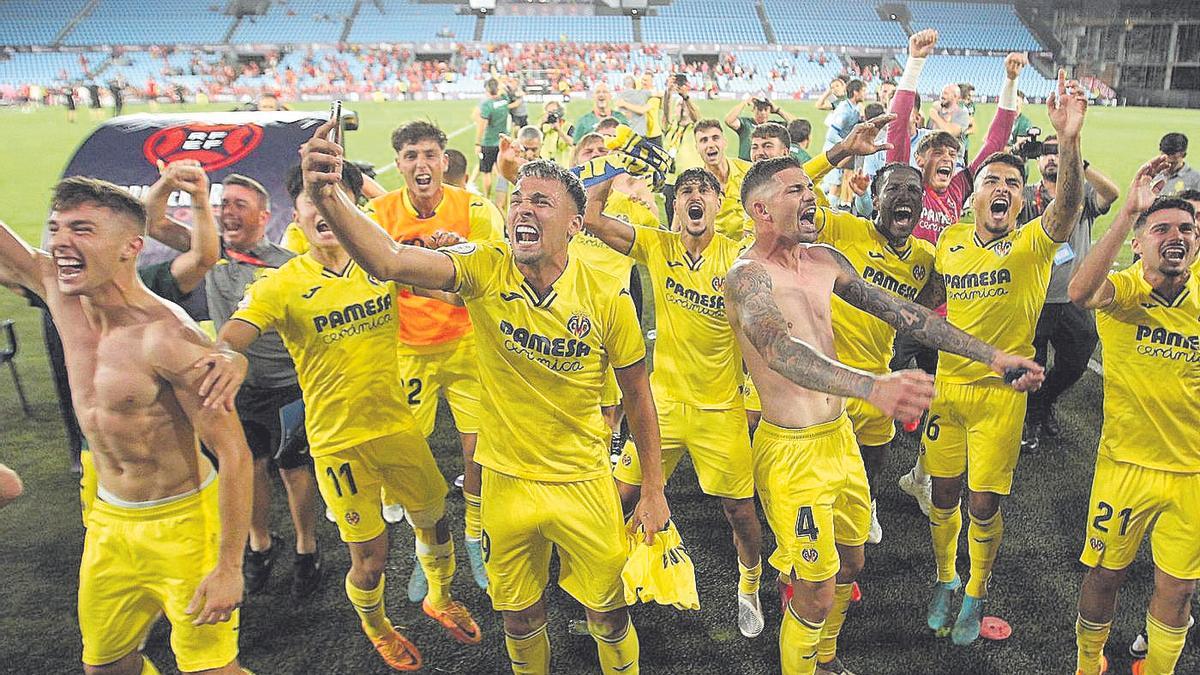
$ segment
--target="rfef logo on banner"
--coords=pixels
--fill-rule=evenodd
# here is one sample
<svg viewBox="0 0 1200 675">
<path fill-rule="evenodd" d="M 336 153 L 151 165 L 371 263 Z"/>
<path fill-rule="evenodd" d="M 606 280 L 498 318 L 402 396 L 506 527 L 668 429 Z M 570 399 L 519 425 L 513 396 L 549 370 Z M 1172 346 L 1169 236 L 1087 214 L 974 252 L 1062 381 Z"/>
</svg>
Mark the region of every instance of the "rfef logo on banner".
<svg viewBox="0 0 1200 675">
<path fill-rule="evenodd" d="M 206 171 L 212 171 L 232 165 L 250 154 L 263 139 L 263 128 L 255 124 L 229 125 L 197 124 L 187 124 L 160 129 L 147 138 L 143 145 L 143 154 L 149 163 L 156 166 L 159 159 L 165 163 L 188 159 L 197 160 Z"/>
</svg>

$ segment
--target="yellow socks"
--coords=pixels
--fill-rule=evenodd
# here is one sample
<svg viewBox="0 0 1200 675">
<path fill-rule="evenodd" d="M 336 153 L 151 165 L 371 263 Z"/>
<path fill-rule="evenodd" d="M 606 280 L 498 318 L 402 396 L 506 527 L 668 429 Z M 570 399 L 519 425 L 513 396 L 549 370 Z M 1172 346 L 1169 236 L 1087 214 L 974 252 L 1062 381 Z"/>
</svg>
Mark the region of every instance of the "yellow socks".
<svg viewBox="0 0 1200 675">
<path fill-rule="evenodd" d="M 990 519 L 980 520 L 971 515 L 968 530 L 968 545 L 971 573 L 965 589 L 966 594 L 976 598 L 985 597 L 987 593 L 987 585 L 996 559 L 1003 535 L 1003 516 L 999 510 Z"/>
<path fill-rule="evenodd" d="M 1147 612 L 1146 633 L 1148 648 L 1147 655 L 1142 672 L 1148 675 L 1167 675 L 1175 672 L 1175 667 L 1185 643 L 1187 632 L 1186 619 L 1184 626 L 1179 628 L 1168 626 Z"/>
<path fill-rule="evenodd" d="M 147 657 L 143 656 L 142 663 L 142 669 L 140 675 L 160 675 L 160 672 Z"/>
<path fill-rule="evenodd" d="M 738 592 L 745 595 L 752 595 L 757 593 L 759 589 L 762 569 L 762 562 L 760 558 L 753 567 L 748 567 L 743 564 L 739 558 L 738 563 L 739 575 Z"/>
<path fill-rule="evenodd" d="M 821 636 L 825 622 L 809 622 L 797 616 L 789 603 L 784 613 L 779 641 L 782 671 L 783 675 L 810 675 L 815 674 L 817 646 Z"/>
<path fill-rule="evenodd" d="M 437 536 L 433 528 L 415 530 L 416 539 L 415 546 L 418 562 L 424 570 L 428 583 L 428 593 L 426 598 L 433 608 L 445 608 L 451 601 L 450 588 L 456 567 L 453 539 L 449 539 L 444 543 L 436 543 L 429 541 Z"/>
<path fill-rule="evenodd" d="M 1106 623 L 1099 623 L 1088 621 L 1081 616 L 1077 616 L 1076 628 L 1077 648 L 1077 671 L 1083 675 L 1101 675 L 1101 657 L 1111 629 L 1111 621 Z"/>
<path fill-rule="evenodd" d="M 505 640 L 514 675 L 545 675 L 549 674 L 550 656 L 550 645 L 546 623 L 525 636 L 512 636 L 506 633 Z"/>
<path fill-rule="evenodd" d="M 392 631 L 393 627 L 386 615 L 384 604 L 385 575 L 382 575 L 376 588 L 367 590 L 357 588 L 351 581 L 349 576 L 346 577 L 345 586 L 346 593 L 355 610 L 359 616 L 364 630 L 368 637 L 375 639 L 382 637 Z"/>
<path fill-rule="evenodd" d="M 837 651 L 837 640 L 845 620 L 853 589 L 853 583 L 848 584 L 839 584 L 835 585 L 834 601 L 826 619 L 817 648 L 817 657 L 818 663 L 828 663 L 836 657 Z"/>
<path fill-rule="evenodd" d="M 472 541 L 478 541 L 481 537 L 481 518 L 480 514 L 481 504 L 481 496 L 477 494 L 473 494 L 469 493 L 464 490 L 463 494 L 465 503 L 465 513 L 464 518 L 465 522 L 464 533 L 466 539 Z"/>
<path fill-rule="evenodd" d="M 961 507 L 957 504 L 951 508 L 943 509 L 933 505 L 929 515 L 933 548 L 937 569 L 938 582 L 949 583 L 956 577 L 956 562 L 958 539 L 962 524 Z"/>
<path fill-rule="evenodd" d="M 630 619 L 623 634 L 616 638 L 607 638 L 600 635 L 589 625 L 589 629 L 597 645 L 601 668 L 601 672 L 607 675 L 612 673 L 635 674 L 639 672 L 638 664 L 640 647 L 637 633 Z"/>
</svg>

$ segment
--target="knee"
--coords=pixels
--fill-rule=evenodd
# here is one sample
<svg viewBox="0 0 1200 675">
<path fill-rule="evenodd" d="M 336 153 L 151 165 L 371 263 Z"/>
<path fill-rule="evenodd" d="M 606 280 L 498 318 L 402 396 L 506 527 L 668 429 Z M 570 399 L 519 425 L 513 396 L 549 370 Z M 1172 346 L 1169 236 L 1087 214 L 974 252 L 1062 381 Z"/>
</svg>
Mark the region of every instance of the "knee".
<svg viewBox="0 0 1200 675">
<path fill-rule="evenodd" d="M 954 507 L 958 505 L 960 501 L 961 489 L 961 483 L 959 479 L 951 479 L 933 478 L 932 483 L 931 498 L 934 505 L 939 508 L 946 509 Z"/>
<path fill-rule="evenodd" d="M 528 635 L 546 623 L 544 607 L 540 603 L 519 611 L 506 611 L 502 613 L 505 633 L 515 636 L 521 636 Z"/>
<path fill-rule="evenodd" d="M 607 639 L 619 638 L 625 631 L 629 623 L 629 616 L 626 608 L 609 612 L 599 612 L 587 610 L 588 631 L 594 636 Z"/>
<path fill-rule="evenodd" d="M 140 651 L 135 651 L 114 662 L 99 666 L 84 664 L 83 668 L 85 675 L 123 675 L 127 674 L 134 675 L 141 673 L 143 658 Z"/>
<path fill-rule="evenodd" d="M 970 494 L 969 511 L 971 517 L 977 520 L 987 520 L 992 518 L 998 513 L 1000 503 L 999 496 L 989 493 L 974 493 Z"/>
<path fill-rule="evenodd" d="M 859 555 L 842 555 L 840 561 L 840 565 L 837 577 L 838 584 L 852 583 L 862 571 L 865 565 L 865 558 L 860 549 Z"/>
<path fill-rule="evenodd" d="M 1164 600 L 1173 606 L 1182 607 L 1186 606 L 1195 592 L 1197 584 L 1196 580 L 1186 580 L 1176 578 L 1161 572 L 1156 573 L 1155 584 L 1155 592 Z"/>
<path fill-rule="evenodd" d="M 752 499 L 727 499 L 722 499 L 722 508 L 726 519 L 735 528 L 741 527 L 749 524 L 749 521 L 757 522 L 757 517 Z"/>
<path fill-rule="evenodd" d="M 1097 566 L 1091 569 L 1086 573 L 1091 586 L 1097 590 L 1105 594 L 1112 594 L 1119 590 L 1123 583 L 1127 574 L 1127 570 L 1112 570 Z"/>
</svg>

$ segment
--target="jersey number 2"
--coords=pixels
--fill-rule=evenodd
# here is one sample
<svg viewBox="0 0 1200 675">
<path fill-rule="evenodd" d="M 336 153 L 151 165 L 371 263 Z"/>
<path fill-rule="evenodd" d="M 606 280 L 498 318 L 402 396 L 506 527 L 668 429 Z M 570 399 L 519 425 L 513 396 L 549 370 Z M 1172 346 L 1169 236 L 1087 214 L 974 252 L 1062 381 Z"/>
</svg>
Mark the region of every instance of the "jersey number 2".
<svg viewBox="0 0 1200 675">
<path fill-rule="evenodd" d="M 1114 512 L 1114 507 L 1105 502 L 1101 501 L 1096 505 L 1100 512 L 1093 519 L 1093 527 L 1099 531 L 1107 533 L 1110 530 L 1103 524 L 1112 519 Z M 1118 532 L 1119 536 L 1125 536 L 1132 513 L 1132 508 L 1124 508 L 1117 514 L 1121 521 L 1119 530 Z"/>
</svg>

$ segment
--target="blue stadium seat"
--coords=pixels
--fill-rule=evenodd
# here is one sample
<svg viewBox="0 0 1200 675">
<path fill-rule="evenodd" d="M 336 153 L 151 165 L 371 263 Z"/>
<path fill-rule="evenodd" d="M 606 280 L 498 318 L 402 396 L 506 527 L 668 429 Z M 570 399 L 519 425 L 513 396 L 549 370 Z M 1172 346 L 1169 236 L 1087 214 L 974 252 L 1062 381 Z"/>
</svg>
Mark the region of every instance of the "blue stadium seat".
<svg viewBox="0 0 1200 675">
<path fill-rule="evenodd" d="M 918 0 L 907 2 L 912 18 L 911 24 L 914 30 L 933 28 L 939 31 L 938 46 L 957 49 L 1038 51 L 1044 49 L 1018 17 L 1013 6 L 1009 4 L 971 4 Z"/>
<path fill-rule="evenodd" d="M 205 3 L 192 0 L 156 0 L 149 4 L 141 0 L 101 0 L 91 13 L 78 24 L 64 40 L 65 45 L 159 45 L 182 44 L 219 44 L 235 19 L 220 10 L 224 3 Z"/>
<path fill-rule="evenodd" d="M 633 38 L 631 18 L 620 16 L 497 16 L 490 16 L 484 23 L 484 41 L 496 43 L 562 41 L 593 43 L 632 42 Z"/>
<path fill-rule="evenodd" d="M 232 43 L 334 43 L 338 41 L 352 12 L 354 0 L 274 0 L 265 15 L 244 17 L 231 38 Z"/>
<path fill-rule="evenodd" d="M 0 5 L 0 45 L 18 46 L 50 44 L 53 39 L 84 6 L 88 0 L 61 0 L 34 2 L 22 0 L 1 0 Z"/>
<path fill-rule="evenodd" d="M 968 82 L 976 86 L 976 97 L 998 97 L 1005 78 L 1004 58 L 999 56 L 951 56 L 935 55 L 928 59 L 921 76 L 920 93 L 931 100 L 939 95 L 941 90 L 946 84 Z M 1057 86 L 1054 80 L 1043 78 L 1034 68 L 1026 67 L 1018 80 L 1018 88 L 1032 98 L 1044 98 Z M 896 59 L 903 64 L 906 60 L 905 55 L 898 55 Z"/>
<path fill-rule="evenodd" d="M 472 40 L 476 19 L 473 15 L 458 15 L 454 6 L 446 4 L 420 4 L 406 0 L 380 0 L 383 11 L 373 2 L 363 2 L 348 37 L 349 41 L 355 43 L 467 41 Z"/>
<path fill-rule="evenodd" d="M 875 8 L 876 1 L 864 2 L 848 2 L 844 0 L 763 0 L 764 7 L 779 44 L 814 45 L 901 47 L 907 43 L 907 36 L 899 22 L 881 20 Z"/>
<path fill-rule="evenodd" d="M 647 42 L 686 43 L 765 44 L 767 40 L 751 0 L 726 0 L 722 2 L 712 2 L 708 0 L 673 0 L 669 5 L 658 7 L 656 16 L 645 16 L 642 20 L 643 41 Z"/>
</svg>

